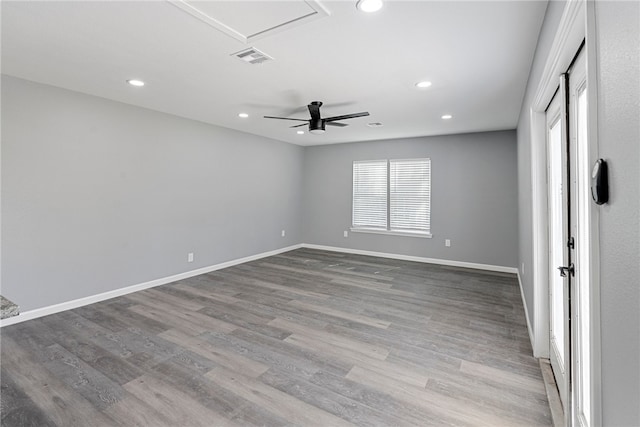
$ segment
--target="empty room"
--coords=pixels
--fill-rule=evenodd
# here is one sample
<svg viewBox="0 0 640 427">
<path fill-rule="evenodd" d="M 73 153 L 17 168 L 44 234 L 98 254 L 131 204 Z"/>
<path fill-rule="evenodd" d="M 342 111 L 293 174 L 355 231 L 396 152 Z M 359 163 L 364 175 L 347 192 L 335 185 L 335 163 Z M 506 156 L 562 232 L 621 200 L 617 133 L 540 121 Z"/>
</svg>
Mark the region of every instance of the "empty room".
<svg viewBox="0 0 640 427">
<path fill-rule="evenodd" d="M 483 1 L 323 0 L 251 1 L 1 1 L 0 186 L 0 425 L 8 426 L 640 426 L 640 5 L 639 1 Z"/>
</svg>

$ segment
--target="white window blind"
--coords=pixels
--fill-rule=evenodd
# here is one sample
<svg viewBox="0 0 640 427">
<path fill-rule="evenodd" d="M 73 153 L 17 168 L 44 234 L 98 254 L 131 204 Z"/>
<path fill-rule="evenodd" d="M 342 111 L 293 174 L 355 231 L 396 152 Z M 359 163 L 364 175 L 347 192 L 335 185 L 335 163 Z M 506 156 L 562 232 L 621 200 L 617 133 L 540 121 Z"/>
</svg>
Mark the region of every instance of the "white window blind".
<svg viewBox="0 0 640 427">
<path fill-rule="evenodd" d="M 430 230 L 430 159 L 413 159 L 409 160 L 391 160 L 389 172 L 390 194 L 390 230 L 417 231 L 424 232 Z"/>
<path fill-rule="evenodd" d="M 430 234 L 430 158 L 422 159 L 363 161 L 354 161 L 353 166 L 353 229 L 376 230 L 391 232 Z"/>
<path fill-rule="evenodd" d="M 387 208 L 388 204 L 387 189 L 387 160 L 381 161 L 357 161 L 353 163 L 353 227 L 374 228 L 387 229 Z"/>
</svg>

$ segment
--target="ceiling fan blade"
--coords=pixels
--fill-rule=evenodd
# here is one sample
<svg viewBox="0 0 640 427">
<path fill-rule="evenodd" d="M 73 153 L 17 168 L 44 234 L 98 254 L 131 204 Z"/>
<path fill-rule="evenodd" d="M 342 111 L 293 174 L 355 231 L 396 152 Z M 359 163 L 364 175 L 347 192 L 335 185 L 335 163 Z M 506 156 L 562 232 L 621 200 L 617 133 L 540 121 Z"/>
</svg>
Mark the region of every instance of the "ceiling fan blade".
<svg viewBox="0 0 640 427">
<path fill-rule="evenodd" d="M 323 120 L 326 122 L 330 122 L 348 119 L 360 117 L 369 116 L 369 112 L 362 112 L 360 113 L 356 113 L 339 116 L 330 117 Z"/>
<path fill-rule="evenodd" d="M 311 116 L 311 120 L 320 120 L 320 107 L 322 106 L 322 102 L 318 101 L 312 101 L 308 106 L 309 111 Z"/>
<path fill-rule="evenodd" d="M 290 126 L 290 128 L 302 127 L 303 126 L 309 126 L 307 125 L 309 124 L 305 123 L 303 124 L 302 124 Z"/>
<path fill-rule="evenodd" d="M 326 125 L 334 126 L 339 127 L 344 127 L 348 126 L 348 124 L 336 122 L 325 122 Z"/>
<path fill-rule="evenodd" d="M 305 119 L 291 118 L 280 117 L 268 116 L 264 116 L 264 118 L 273 119 L 289 120 L 300 121 L 308 122 L 310 120 Z"/>
</svg>

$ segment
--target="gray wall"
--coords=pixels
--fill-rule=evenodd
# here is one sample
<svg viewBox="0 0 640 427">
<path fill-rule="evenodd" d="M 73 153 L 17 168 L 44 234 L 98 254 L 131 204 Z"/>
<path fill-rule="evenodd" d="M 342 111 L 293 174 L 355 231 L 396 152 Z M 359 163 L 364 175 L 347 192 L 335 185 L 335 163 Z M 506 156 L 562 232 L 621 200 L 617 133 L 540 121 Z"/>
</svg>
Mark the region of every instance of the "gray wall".
<svg viewBox="0 0 640 427">
<path fill-rule="evenodd" d="M 300 221 L 303 148 L 74 92 L 4 76 L 2 77 L 2 294 L 18 303 L 22 310 L 29 310 L 92 295 L 295 244 L 301 242 Z M 187 263 L 187 252 L 195 252 L 195 262 Z M 282 229 L 287 230 L 286 238 L 279 236 Z"/>
<path fill-rule="evenodd" d="M 611 196 L 609 204 L 600 208 L 600 255 L 601 271 L 600 284 L 602 365 L 603 425 L 620 426 L 640 426 L 640 298 L 640 208 L 638 202 L 640 198 L 639 148 L 640 144 L 640 53 L 640 2 L 597 1 L 595 5 L 595 39 L 590 41 L 596 45 L 598 114 L 598 147 L 600 156 L 608 160 L 610 166 Z M 533 93 L 537 86 L 564 7 L 564 2 L 550 2 L 540 37 L 518 126 L 519 212 L 520 262 L 528 266 L 522 275 L 524 292 L 530 316 L 533 316 L 533 283 L 531 274 L 532 250 L 530 127 L 528 111 Z"/>
<path fill-rule="evenodd" d="M 604 425 L 640 425 L 640 189 L 640 3 L 636 1 L 628 2 L 596 2 L 597 59 L 598 65 L 598 141 L 599 155 L 608 160 L 610 167 L 611 202 L 601 208 L 600 225 L 602 367 L 603 417 Z"/>
<path fill-rule="evenodd" d="M 304 159 L 305 170 L 303 220 L 304 242 L 346 248 L 511 267 L 517 266 L 517 189 L 516 136 L 514 131 L 480 133 L 306 147 Z M 352 161 L 361 160 L 431 157 L 432 176 L 431 223 L 433 239 L 349 232 L 349 238 L 343 238 L 343 232 L 351 226 L 352 198 Z M 451 239 L 451 247 L 445 247 L 444 239 Z"/>
<path fill-rule="evenodd" d="M 517 129 L 517 138 L 518 190 L 519 219 L 518 224 L 519 252 L 519 261 L 518 266 L 530 323 L 533 328 L 534 323 L 533 288 L 533 240 L 532 195 L 530 131 L 531 127 L 529 112 L 539 82 L 558 26 L 563 12 L 565 3 L 561 1 L 549 1 L 531 69 Z"/>
</svg>

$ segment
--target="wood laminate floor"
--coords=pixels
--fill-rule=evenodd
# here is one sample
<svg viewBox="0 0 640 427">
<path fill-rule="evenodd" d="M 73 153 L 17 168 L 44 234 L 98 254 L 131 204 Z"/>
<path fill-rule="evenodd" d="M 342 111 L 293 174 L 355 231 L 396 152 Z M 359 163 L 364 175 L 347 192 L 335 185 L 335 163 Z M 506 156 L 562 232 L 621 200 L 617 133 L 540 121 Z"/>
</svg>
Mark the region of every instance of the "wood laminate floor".
<svg viewBox="0 0 640 427">
<path fill-rule="evenodd" d="M 466 426 L 551 425 L 551 417 L 540 368 L 531 351 L 517 280 L 513 275 L 306 249 L 300 249 L 1 329 L 1 426 L 219 426 L 248 425 L 393 426 L 458 425 Z"/>
</svg>

